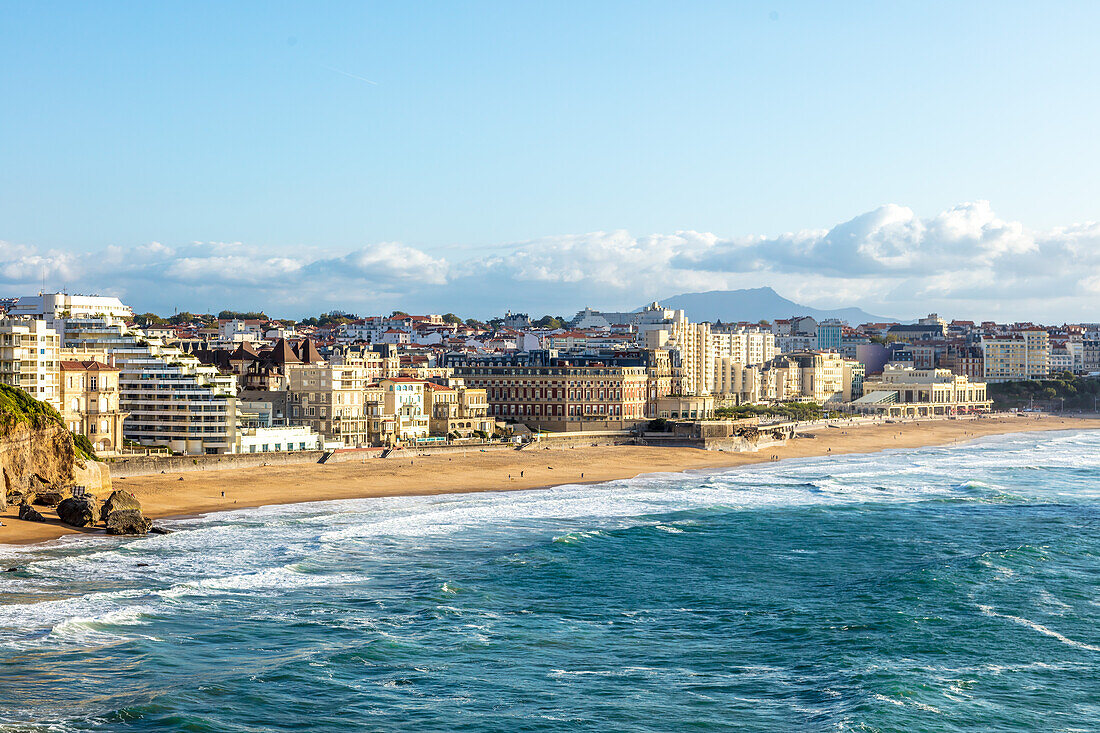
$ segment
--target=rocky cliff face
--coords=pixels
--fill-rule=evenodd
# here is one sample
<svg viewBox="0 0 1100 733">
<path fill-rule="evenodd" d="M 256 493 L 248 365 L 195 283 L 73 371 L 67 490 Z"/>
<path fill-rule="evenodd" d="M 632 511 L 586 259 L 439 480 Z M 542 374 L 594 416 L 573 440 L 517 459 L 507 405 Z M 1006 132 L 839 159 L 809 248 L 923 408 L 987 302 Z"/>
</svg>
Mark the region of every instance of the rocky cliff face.
<svg viewBox="0 0 1100 733">
<path fill-rule="evenodd" d="M 84 485 L 90 493 L 110 492 L 109 470 L 105 464 L 85 460 L 77 455 L 71 435 L 60 425 L 49 423 L 34 426 L 28 422 L 0 427 L 0 472 L 4 486 L 0 492 L 0 510 L 11 504 L 30 503 L 40 496 L 60 499 L 70 494 L 74 485 Z"/>
</svg>

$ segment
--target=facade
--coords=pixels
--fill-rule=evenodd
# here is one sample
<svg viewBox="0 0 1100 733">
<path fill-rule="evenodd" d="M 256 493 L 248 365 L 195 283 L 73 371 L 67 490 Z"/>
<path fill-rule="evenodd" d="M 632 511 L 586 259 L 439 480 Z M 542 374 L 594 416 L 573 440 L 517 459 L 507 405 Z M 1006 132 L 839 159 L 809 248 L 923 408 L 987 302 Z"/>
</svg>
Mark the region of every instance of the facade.
<svg viewBox="0 0 1100 733">
<path fill-rule="evenodd" d="M 373 445 L 368 428 L 368 413 L 364 390 L 368 384 L 363 367 L 348 365 L 332 365 L 323 363 L 294 363 L 286 365 L 287 389 L 287 419 L 291 425 L 307 426 L 323 437 L 326 442 L 337 442 L 348 447 Z"/>
<path fill-rule="evenodd" d="M 953 374 L 949 369 L 920 369 L 888 365 L 881 376 L 869 379 L 864 384 L 864 396 L 851 403 L 851 409 L 858 412 L 873 413 L 889 416 L 941 416 L 989 411 L 993 402 L 986 397 L 986 382 L 971 382 L 966 376 Z"/>
<path fill-rule="evenodd" d="M 79 350 L 104 350 L 111 364 L 119 369 L 120 410 L 127 413 L 123 425 L 124 438 L 149 447 L 165 447 L 179 454 L 207 454 L 235 452 L 237 420 L 236 377 L 219 373 L 215 367 L 201 364 L 196 358 L 177 349 L 128 330 L 125 326 L 107 323 L 104 319 L 82 319 L 68 318 L 63 321 L 66 347 Z"/>
<path fill-rule="evenodd" d="M 1025 329 L 1011 334 L 994 336 L 983 336 L 981 342 L 984 364 L 984 378 L 989 382 L 1047 379 L 1050 374 L 1050 345 L 1048 333 L 1041 329 Z"/>
<path fill-rule="evenodd" d="M 490 417 L 522 423 L 530 428 L 555 431 L 626 428 L 645 420 L 649 379 L 645 360 L 639 358 L 611 359 L 572 357 L 557 357 L 552 351 L 535 351 L 503 357 L 467 360 L 464 355 L 454 355 L 450 362 L 455 372 L 468 386 L 486 390 Z"/>
<path fill-rule="evenodd" d="M 88 359 L 63 359 L 59 363 L 61 415 L 67 427 L 72 432 L 85 435 L 93 445 L 97 455 L 106 456 L 118 454 L 123 449 L 124 420 L 127 414 L 120 410 L 120 370 L 98 360 Z"/>
<path fill-rule="evenodd" d="M 80 319 L 97 318 L 110 325 L 123 325 L 133 317 L 133 310 L 121 302 L 118 298 L 89 295 L 71 295 L 63 293 L 40 293 L 39 295 L 21 297 L 9 311 L 9 315 L 44 320 L 47 326 L 56 330 L 63 336 L 63 320 L 70 318 Z"/>
<path fill-rule="evenodd" d="M 800 373 L 800 398 L 820 404 L 843 402 L 846 394 L 850 394 L 851 386 L 845 384 L 845 360 L 840 354 L 829 352 L 790 353 L 787 358 L 798 364 Z M 847 372 L 850 378 L 850 368 Z"/>
<path fill-rule="evenodd" d="M 412 441 L 429 437 L 429 417 L 425 410 L 427 392 L 431 389 L 430 383 L 419 379 L 404 377 L 395 377 L 381 380 L 379 384 L 383 391 L 384 404 L 383 414 L 393 416 L 395 421 L 394 434 L 396 440 L 401 442 Z"/>
<path fill-rule="evenodd" d="M 816 348 L 821 351 L 840 351 L 842 347 L 843 324 L 838 319 L 826 319 L 818 324 L 817 329 L 817 343 Z"/>
<path fill-rule="evenodd" d="M 60 411 L 61 403 L 58 360 L 60 341 L 57 331 L 47 325 L 45 321 L 25 318 L 2 318 L 0 322 L 0 382 L 22 389 L 36 399 L 47 403 Z"/>
<path fill-rule="evenodd" d="M 480 432 L 491 437 L 495 431 L 495 420 L 488 416 L 489 408 L 487 394 L 484 389 L 477 389 L 464 386 L 445 386 L 428 381 L 424 394 L 425 398 L 425 410 L 429 418 L 429 430 L 432 435 L 452 435 L 465 438 Z"/>
</svg>

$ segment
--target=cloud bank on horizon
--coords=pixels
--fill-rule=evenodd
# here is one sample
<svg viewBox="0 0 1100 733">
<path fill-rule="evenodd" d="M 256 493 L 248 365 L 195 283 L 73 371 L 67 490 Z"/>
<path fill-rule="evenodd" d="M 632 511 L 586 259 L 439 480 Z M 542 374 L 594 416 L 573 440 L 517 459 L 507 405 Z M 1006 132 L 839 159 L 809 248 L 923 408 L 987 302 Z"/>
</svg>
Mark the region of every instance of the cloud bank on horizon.
<svg viewBox="0 0 1100 733">
<path fill-rule="evenodd" d="M 263 309 L 271 315 L 294 316 L 340 308 L 368 314 L 388 311 L 451 312 L 483 318 L 506 310 L 569 314 L 586 305 L 607 309 L 633 309 L 648 301 L 685 292 L 771 286 L 787 298 L 816 307 L 858 306 L 872 312 L 911 317 L 934 310 L 959 318 L 1023 319 L 1050 322 L 1100 320 L 1100 223 L 1088 222 L 1039 231 L 999 217 L 986 200 L 961 204 L 926 219 L 906 207 L 888 203 L 828 229 L 728 238 L 693 231 L 637 236 L 621 231 L 543 237 L 493 248 L 490 252 L 454 261 L 398 242 L 376 243 L 339 255 L 317 251 L 273 253 L 258 244 L 209 242 L 175 246 L 155 243 L 90 252 L 39 251 L 33 246 L 0 241 L 0 283 L 10 296 L 38 292 L 43 276 L 49 289 L 117 295 L 140 311 Z"/>
</svg>

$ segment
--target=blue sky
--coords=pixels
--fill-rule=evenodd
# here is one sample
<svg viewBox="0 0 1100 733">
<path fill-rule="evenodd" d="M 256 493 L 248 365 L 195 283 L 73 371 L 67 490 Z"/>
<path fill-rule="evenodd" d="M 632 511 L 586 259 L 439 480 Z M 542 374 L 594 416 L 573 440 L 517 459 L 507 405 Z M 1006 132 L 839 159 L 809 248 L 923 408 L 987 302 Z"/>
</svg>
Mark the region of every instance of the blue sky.
<svg viewBox="0 0 1100 733">
<path fill-rule="evenodd" d="M 507 308 L 559 312 L 590 305 L 618 308 L 687 290 L 764 285 L 813 305 L 859 304 L 874 312 L 914 315 L 937 307 L 967 317 L 1089 318 L 1100 289 L 1095 177 L 1100 157 L 1096 136 L 1100 3 L 964 3 L 34 3 L 5 2 L 0 10 L 0 290 L 15 294 L 36 288 L 44 271 L 48 286 L 119 293 L 140 308 L 265 307 L 291 315 L 342 306 L 360 310 L 442 309 L 484 316 Z M 1036 263 L 1058 257 L 1075 277 L 1052 271 L 1036 287 Z"/>
</svg>

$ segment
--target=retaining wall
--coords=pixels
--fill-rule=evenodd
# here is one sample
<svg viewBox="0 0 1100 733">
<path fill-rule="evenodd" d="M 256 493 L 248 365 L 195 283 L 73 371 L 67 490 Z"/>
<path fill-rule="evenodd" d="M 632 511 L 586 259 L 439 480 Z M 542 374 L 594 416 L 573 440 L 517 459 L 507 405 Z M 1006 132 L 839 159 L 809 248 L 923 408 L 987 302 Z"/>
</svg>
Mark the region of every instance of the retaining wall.
<svg viewBox="0 0 1100 733">
<path fill-rule="evenodd" d="M 261 453 L 155 457 L 145 456 L 119 459 L 109 462 L 111 478 L 121 478 L 164 473 L 178 473 L 253 467 L 265 465 L 283 465 L 317 463 L 324 454 L 323 451 L 302 451 L 298 452 L 277 452 Z"/>
</svg>

